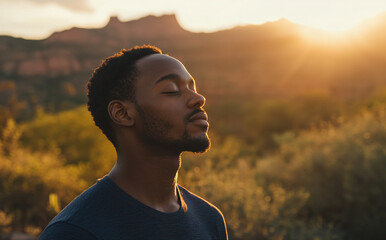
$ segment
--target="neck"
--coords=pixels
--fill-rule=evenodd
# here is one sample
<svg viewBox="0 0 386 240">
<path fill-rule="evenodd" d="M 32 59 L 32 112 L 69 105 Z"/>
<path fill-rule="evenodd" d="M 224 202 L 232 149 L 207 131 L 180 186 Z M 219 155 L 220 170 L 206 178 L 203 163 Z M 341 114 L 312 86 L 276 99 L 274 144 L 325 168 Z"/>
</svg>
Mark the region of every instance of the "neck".
<svg viewBox="0 0 386 240">
<path fill-rule="evenodd" d="M 176 190 L 177 184 L 178 171 L 181 163 L 180 154 L 169 154 L 158 152 L 146 151 L 146 148 L 142 152 L 140 148 L 130 148 L 136 151 L 119 150 L 117 154 L 117 160 L 116 164 L 109 174 L 108 176 L 122 189 L 127 193 L 142 203 L 162 212 L 176 212 L 180 207 Z"/>
</svg>

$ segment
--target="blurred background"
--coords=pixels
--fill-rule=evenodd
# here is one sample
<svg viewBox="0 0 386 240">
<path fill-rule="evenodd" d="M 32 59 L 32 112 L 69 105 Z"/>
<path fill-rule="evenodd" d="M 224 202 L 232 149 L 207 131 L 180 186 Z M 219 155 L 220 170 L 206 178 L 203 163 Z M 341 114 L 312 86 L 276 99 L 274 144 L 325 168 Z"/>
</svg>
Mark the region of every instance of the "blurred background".
<svg viewBox="0 0 386 240">
<path fill-rule="evenodd" d="M 144 44 L 152 44 L 182 61 L 196 80 L 198 89 L 207 99 L 206 107 L 211 125 L 212 151 L 200 156 L 184 153 L 179 183 L 218 206 L 227 221 L 229 237 L 234 240 L 271 239 L 275 240 L 386 239 L 386 1 L 284 1 L 220 0 L 206 1 L 169 1 L 35 0 L 0 0 L 0 239 L 10 239 L 23 232 L 35 239 L 51 219 L 77 195 L 108 173 L 116 158 L 113 147 L 95 126 L 86 108 L 86 83 L 93 70 L 105 58 L 122 49 Z"/>
</svg>

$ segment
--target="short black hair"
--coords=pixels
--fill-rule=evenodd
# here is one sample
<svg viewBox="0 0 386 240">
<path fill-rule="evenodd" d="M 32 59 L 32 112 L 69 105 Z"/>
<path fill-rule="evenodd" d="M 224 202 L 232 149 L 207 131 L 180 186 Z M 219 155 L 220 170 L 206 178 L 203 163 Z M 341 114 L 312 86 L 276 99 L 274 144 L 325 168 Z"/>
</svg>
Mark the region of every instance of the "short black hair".
<svg viewBox="0 0 386 240">
<path fill-rule="evenodd" d="M 137 70 L 135 64 L 139 59 L 152 54 L 162 54 L 162 52 L 159 48 L 149 45 L 144 45 L 142 46 L 136 46 L 130 49 L 123 49 L 119 52 L 105 59 L 94 71 L 87 84 L 87 91 L 88 101 L 87 106 L 89 111 L 90 111 L 95 123 L 112 143 L 117 148 L 117 144 L 115 134 L 112 128 L 112 126 L 108 111 L 108 104 L 113 100 L 128 100 L 135 101 L 135 81 L 137 74 Z"/>
</svg>

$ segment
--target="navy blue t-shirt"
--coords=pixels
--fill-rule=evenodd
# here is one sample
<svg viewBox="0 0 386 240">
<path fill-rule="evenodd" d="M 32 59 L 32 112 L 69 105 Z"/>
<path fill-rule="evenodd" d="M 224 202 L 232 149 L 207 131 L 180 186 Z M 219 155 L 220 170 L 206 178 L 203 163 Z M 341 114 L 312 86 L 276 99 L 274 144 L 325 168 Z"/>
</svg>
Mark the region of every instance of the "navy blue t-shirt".
<svg viewBox="0 0 386 240">
<path fill-rule="evenodd" d="M 227 232 L 225 222 L 222 214 L 216 207 L 203 199 L 191 193 L 182 187 L 178 187 L 178 194 L 181 207 L 177 212 L 169 213 L 160 212 L 148 206 L 143 204 L 129 195 L 121 189 L 107 176 L 106 176 L 84 192 L 73 201 L 60 213 L 50 222 L 40 237 L 40 240 L 83 240 L 94 239 L 115 240 L 122 239 L 129 240 L 133 239 L 137 240 L 146 239 L 177 240 L 186 239 L 209 240 L 213 239 L 220 240 L 227 240 Z"/>
</svg>

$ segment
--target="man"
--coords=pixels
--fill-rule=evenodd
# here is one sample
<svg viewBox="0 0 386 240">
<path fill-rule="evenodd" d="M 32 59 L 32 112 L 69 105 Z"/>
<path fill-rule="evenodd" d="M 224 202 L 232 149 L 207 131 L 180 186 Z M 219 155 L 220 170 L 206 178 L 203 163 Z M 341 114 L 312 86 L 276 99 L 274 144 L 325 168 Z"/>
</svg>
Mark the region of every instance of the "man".
<svg viewBox="0 0 386 240">
<path fill-rule="evenodd" d="M 226 240 L 227 236 L 225 222 L 221 213 L 217 208 L 177 184 L 178 171 L 181 164 L 180 154 L 184 151 L 203 153 L 209 148 L 210 142 L 207 133 L 208 127 L 207 116 L 203 109 L 205 98 L 197 92 L 194 79 L 178 60 L 162 53 L 158 48 L 151 46 L 143 46 L 124 50 L 106 59 L 94 72 L 88 83 L 88 107 L 96 124 L 113 144 L 117 152 L 117 161 L 110 173 L 75 199 L 57 216 L 49 224 L 41 235 L 41 240 L 70 239 L 166 239 L 211 239 Z"/>
</svg>

